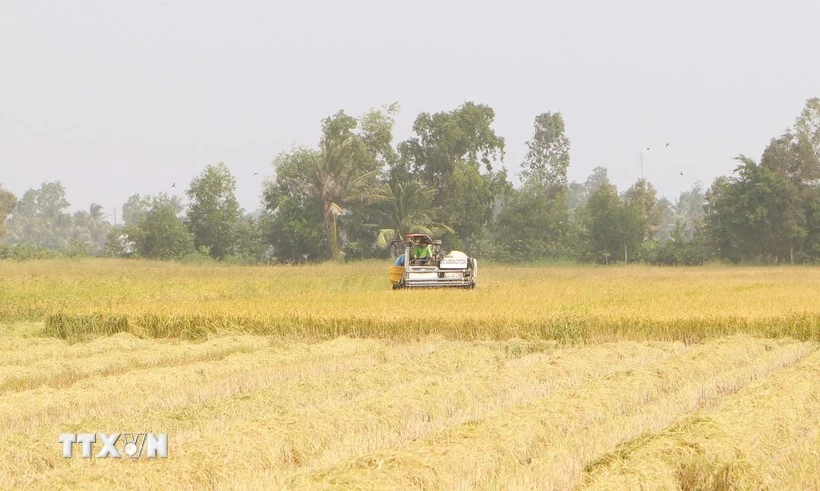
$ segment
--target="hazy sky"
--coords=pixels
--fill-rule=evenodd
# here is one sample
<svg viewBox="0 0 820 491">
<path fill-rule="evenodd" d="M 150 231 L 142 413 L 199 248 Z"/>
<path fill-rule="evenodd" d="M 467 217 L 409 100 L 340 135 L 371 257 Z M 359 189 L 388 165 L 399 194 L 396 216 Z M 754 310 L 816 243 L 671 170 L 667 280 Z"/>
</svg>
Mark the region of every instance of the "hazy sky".
<svg viewBox="0 0 820 491">
<path fill-rule="evenodd" d="M 605 166 L 621 191 L 640 177 L 640 148 L 647 146 L 644 173 L 662 195 L 673 199 L 700 179 L 707 187 L 716 176 L 732 173 L 739 152 L 758 159 L 766 144 L 792 124 L 807 98 L 820 96 L 820 1 L 707 0 L 487 1 L 184 1 L 70 1 L 0 0 L 0 183 L 18 195 L 44 181 L 61 180 L 74 211 L 96 202 L 104 205 L 110 218 L 130 194 L 182 193 L 207 164 L 224 161 L 236 177 L 239 202 L 248 212 L 258 208 L 262 177 L 272 174 L 272 158 L 293 145 L 317 145 L 321 119 L 342 109 L 353 115 L 397 100 L 401 106 L 395 134 L 397 142 L 410 136 L 413 119 L 421 112 L 450 111 L 468 100 L 490 105 L 496 112 L 495 129 L 507 143 L 504 167 L 516 175 L 537 113 L 561 111 L 571 143 L 570 180 L 584 181 L 594 166 Z"/>
</svg>

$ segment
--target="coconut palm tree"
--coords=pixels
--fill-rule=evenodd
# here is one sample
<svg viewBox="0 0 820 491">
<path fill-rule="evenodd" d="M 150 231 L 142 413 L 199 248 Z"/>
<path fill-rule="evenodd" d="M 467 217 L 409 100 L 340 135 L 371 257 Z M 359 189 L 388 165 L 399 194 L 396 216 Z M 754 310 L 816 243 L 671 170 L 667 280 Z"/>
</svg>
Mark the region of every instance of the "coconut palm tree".
<svg viewBox="0 0 820 491">
<path fill-rule="evenodd" d="M 435 195 L 435 190 L 423 187 L 420 183 L 413 181 L 405 183 L 388 184 L 384 185 L 385 206 L 382 211 L 384 222 L 388 227 L 379 230 L 376 243 L 379 248 L 386 249 L 392 241 L 399 240 L 408 233 L 424 233 L 430 235 L 438 235 L 444 232 L 455 232 L 447 225 L 435 221 L 435 210 L 430 206 Z"/>
<path fill-rule="evenodd" d="M 323 138 L 319 151 L 302 150 L 291 155 L 297 159 L 295 163 L 296 174 L 285 178 L 289 185 L 302 190 L 308 195 L 319 198 L 322 202 L 325 232 L 328 246 L 328 252 L 331 259 L 338 259 L 340 252 L 338 226 L 338 216 L 345 214 L 345 205 L 359 202 L 368 203 L 375 203 L 386 199 L 383 190 L 377 183 L 378 169 L 370 169 L 372 158 L 357 135 L 351 135 L 341 140 Z"/>
<path fill-rule="evenodd" d="M 97 249 L 100 250 L 104 247 L 108 231 L 110 228 L 110 224 L 105 220 L 105 216 L 102 205 L 96 203 L 92 203 L 89 208 L 89 215 L 88 230 Z"/>
</svg>

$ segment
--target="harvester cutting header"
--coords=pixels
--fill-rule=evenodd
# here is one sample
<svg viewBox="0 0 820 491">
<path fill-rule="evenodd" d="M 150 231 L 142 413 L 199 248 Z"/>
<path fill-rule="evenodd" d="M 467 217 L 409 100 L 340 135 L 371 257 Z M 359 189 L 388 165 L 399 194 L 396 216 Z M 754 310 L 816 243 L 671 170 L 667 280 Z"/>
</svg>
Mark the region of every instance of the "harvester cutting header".
<svg viewBox="0 0 820 491">
<path fill-rule="evenodd" d="M 441 240 L 432 240 L 428 234 L 407 234 L 402 241 L 395 241 L 394 245 L 403 246 L 404 252 L 390 269 L 389 275 L 394 289 L 428 287 L 448 287 L 475 288 L 477 279 L 477 260 L 459 251 L 452 251 L 446 255 L 441 252 Z"/>
</svg>

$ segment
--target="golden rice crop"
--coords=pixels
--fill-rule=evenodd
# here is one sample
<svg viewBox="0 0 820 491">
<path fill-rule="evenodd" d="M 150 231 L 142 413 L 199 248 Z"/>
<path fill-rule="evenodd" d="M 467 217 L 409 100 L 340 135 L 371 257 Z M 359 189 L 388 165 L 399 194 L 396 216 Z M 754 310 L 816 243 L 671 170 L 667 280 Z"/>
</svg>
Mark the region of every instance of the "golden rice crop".
<svg viewBox="0 0 820 491">
<path fill-rule="evenodd" d="M 579 476 L 586 454 L 590 439 L 613 440 L 612 422 L 621 419 L 628 421 L 627 429 L 662 428 L 666 418 L 683 415 L 695 408 L 706 398 L 710 402 L 729 389 L 721 388 L 742 386 L 750 380 L 802 357 L 815 347 L 808 345 L 765 343 L 750 339 L 728 339 L 702 345 L 671 358 L 657 360 L 641 368 L 590 381 L 497 413 L 483 420 L 455 426 L 396 450 L 375 453 L 337 464 L 328 469 L 297 477 L 293 483 L 299 487 L 322 487 L 331 484 L 349 488 L 384 488 L 399 489 L 418 486 L 434 489 L 493 489 L 514 485 L 523 489 L 551 488 L 564 489 L 571 487 Z"/>
<path fill-rule="evenodd" d="M 586 470 L 585 489 L 613 489 L 625 487 L 650 487 L 654 489 L 811 489 L 820 489 L 820 352 L 815 351 L 812 355 L 790 368 L 763 379 L 752 382 L 724 400 L 716 407 L 697 411 L 660 432 L 647 434 L 621 445 L 619 449 L 590 464 Z"/>
<path fill-rule="evenodd" d="M 384 262 L 266 267 L 167 264 L 149 261 L 99 260 L 0 262 L 0 281 L 4 286 L 0 302 L 0 321 L 24 320 L 45 321 L 46 334 L 72 340 L 126 331 L 144 337 L 202 339 L 226 331 L 300 338 L 331 339 L 339 335 L 412 339 L 432 334 L 462 340 L 551 339 L 562 341 L 653 339 L 691 342 L 736 333 L 820 340 L 820 268 L 805 267 L 705 268 L 609 267 L 532 267 L 489 265 L 481 269 L 480 286 L 475 291 L 449 290 L 417 291 L 391 291 Z"/>
<path fill-rule="evenodd" d="M 696 344 L 626 341 L 579 346 L 523 341 L 453 341 L 433 337 L 411 342 L 341 338 L 316 344 L 251 336 L 224 336 L 203 342 L 138 339 L 126 333 L 69 345 L 57 339 L 19 349 L 16 358 L 0 366 L 28 367 L 0 397 L 0 488 L 107 487 L 138 481 L 146 488 L 212 487 L 236 489 L 341 487 L 451 489 L 455 488 L 564 489 L 583 482 L 585 466 L 592 470 L 623 444 L 685 419 L 693 411 L 722 407 L 745 387 L 786 372 L 788 367 L 817 352 L 817 343 L 733 337 Z M 62 459 L 55 436 L 66 431 L 122 431 L 136 428 L 170 433 L 171 455 L 167 460 L 126 463 L 109 460 Z M 805 464 L 813 459 L 810 434 L 776 454 L 776 466 L 803 472 L 803 483 L 817 477 Z M 54 361 L 73 367 L 73 380 L 55 379 Z M 815 420 L 782 419 L 794 435 Z M 804 395 L 792 400 L 787 395 L 776 403 L 789 410 L 807 401 Z M 780 476 L 786 483 L 794 482 L 793 473 Z M 41 362 L 33 362 L 36 353 L 43 353 Z"/>
<path fill-rule="evenodd" d="M 807 267 L 540 267 L 483 265 L 477 290 L 392 291 L 384 262 L 278 267 L 247 267 L 85 259 L 0 263 L 0 489 L 111 488 L 126 483 L 144 488 L 223 489 L 474 489 L 667 488 L 812 489 L 820 487 L 820 357 L 820 269 Z M 57 437 L 62 432 L 122 432 L 127 430 L 169 433 L 169 459 L 63 459 Z"/>
</svg>

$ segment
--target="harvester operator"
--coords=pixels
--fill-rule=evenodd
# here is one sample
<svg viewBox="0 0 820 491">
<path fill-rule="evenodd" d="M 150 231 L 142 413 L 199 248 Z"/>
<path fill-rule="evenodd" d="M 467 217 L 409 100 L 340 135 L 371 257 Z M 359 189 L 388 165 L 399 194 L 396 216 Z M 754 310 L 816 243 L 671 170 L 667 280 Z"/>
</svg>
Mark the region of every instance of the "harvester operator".
<svg viewBox="0 0 820 491">
<path fill-rule="evenodd" d="M 422 260 L 425 262 L 429 261 L 432 254 L 431 245 L 426 241 L 420 241 L 415 244 L 413 253 L 413 257 L 418 260 Z"/>
</svg>

